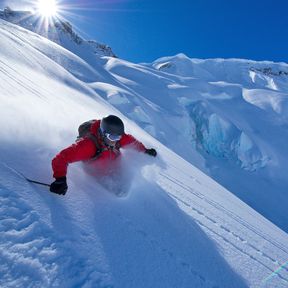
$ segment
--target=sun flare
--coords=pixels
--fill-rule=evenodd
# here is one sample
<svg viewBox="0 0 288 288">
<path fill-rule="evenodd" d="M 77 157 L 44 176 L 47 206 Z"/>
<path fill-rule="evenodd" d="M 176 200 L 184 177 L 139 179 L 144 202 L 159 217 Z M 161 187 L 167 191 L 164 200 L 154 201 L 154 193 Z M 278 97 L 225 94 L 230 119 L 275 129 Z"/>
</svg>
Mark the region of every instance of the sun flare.
<svg viewBox="0 0 288 288">
<path fill-rule="evenodd" d="M 58 9 L 57 1 L 55 0 L 38 0 L 37 3 L 37 9 L 38 13 L 42 15 L 43 17 L 47 18 L 52 17 L 57 15 Z"/>
</svg>

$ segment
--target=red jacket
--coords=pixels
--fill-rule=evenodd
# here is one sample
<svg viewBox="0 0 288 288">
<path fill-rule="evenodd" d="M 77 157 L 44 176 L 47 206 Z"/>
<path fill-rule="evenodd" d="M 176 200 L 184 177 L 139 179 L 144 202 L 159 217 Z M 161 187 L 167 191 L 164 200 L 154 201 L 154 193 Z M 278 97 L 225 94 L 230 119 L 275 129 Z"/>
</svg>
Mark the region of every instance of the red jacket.
<svg viewBox="0 0 288 288">
<path fill-rule="evenodd" d="M 88 160 L 92 158 L 96 155 L 97 149 L 95 144 L 90 138 L 86 137 L 77 141 L 77 142 L 66 148 L 56 155 L 52 161 L 53 177 L 56 178 L 66 176 L 68 164 L 79 161 L 83 161 Z M 112 150 L 107 148 L 98 132 L 100 125 L 100 120 L 98 120 L 91 126 L 90 132 L 97 137 L 99 146 L 105 151 L 102 151 L 95 161 L 102 160 L 114 160 L 119 155 L 119 151 Z M 123 135 L 119 142 L 119 148 L 124 147 L 130 146 L 139 151 L 143 152 L 146 150 L 145 146 L 131 135 L 127 134 L 123 134 Z"/>
</svg>

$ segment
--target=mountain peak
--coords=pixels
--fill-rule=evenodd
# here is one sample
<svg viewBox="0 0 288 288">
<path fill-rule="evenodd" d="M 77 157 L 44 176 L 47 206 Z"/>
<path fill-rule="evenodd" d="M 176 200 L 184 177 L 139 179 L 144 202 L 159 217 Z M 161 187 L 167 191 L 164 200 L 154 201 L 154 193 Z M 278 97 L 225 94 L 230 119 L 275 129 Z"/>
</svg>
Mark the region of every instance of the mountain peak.
<svg viewBox="0 0 288 288">
<path fill-rule="evenodd" d="M 5 10 L 0 10 L 0 18 L 7 21 L 20 26 L 31 31 L 36 33 L 56 43 L 77 55 L 83 58 L 84 54 L 96 56 L 105 56 L 116 57 L 112 50 L 108 45 L 100 43 L 94 40 L 85 40 L 75 32 L 71 23 L 67 21 L 63 21 L 59 19 L 51 22 L 47 25 L 42 25 L 41 20 L 38 15 L 31 11 L 20 11 L 12 10 L 9 6 L 3 9 Z"/>
</svg>

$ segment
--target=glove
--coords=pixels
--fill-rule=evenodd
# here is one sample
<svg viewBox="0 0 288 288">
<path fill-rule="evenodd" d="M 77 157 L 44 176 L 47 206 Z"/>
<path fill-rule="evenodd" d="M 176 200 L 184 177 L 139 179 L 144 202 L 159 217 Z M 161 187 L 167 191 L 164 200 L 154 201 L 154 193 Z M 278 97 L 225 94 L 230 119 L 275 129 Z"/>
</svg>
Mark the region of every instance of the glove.
<svg viewBox="0 0 288 288">
<path fill-rule="evenodd" d="M 56 178 L 56 179 L 50 186 L 50 191 L 59 195 L 65 195 L 67 191 L 68 188 L 66 180 L 66 177 L 59 177 L 61 178 Z"/>
<path fill-rule="evenodd" d="M 147 149 L 146 148 L 145 153 L 151 156 L 156 157 L 157 155 L 157 151 L 153 148 L 149 148 L 151 149 Z"/>
</svg>

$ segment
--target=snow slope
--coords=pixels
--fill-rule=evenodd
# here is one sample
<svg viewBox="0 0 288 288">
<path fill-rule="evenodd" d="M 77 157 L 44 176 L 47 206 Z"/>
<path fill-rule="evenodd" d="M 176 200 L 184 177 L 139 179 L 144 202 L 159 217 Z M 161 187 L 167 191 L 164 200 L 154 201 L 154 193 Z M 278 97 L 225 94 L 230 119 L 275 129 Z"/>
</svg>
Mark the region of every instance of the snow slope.
<svg viewBox="0 0 288 288">
<path fill-rule="evenodd" d="M 115 55 L 111 52 L 104 54 L 99 50 L 95 50 L 74 32 L 72 26 L 64 23 L 50 26 L 46 29 L 38 25 L 34 15 L 29 12 L 18 11 L 6 11 L 1 17 L 47 37 L 66 48 L 59 53 L 57 49 L 50 50 L 51 45 L 35 39 L 32 45 L 71 73 L 80 80 L 87 83 L 89 87 L 155 138 L 204 172 L 286 232 L 288 231 L 288 217 L 286 210 L 288 203 L 287 191 L 288 181 L 286 173 L 288 154 L 286 147 L 288 139 L 287 121 L 288 103 L 288 65 L 284 63 L 275 63 L 267 61 L 257 62 L 251 60 L 231 59 L 190 59 L 182 53 L 172 57 L 164 57 L 148 64 L 136 64 L 111 57 L 98 57 L 94 55 Z"/>
<path fill-rule="evenodd" d="M 0 85 L 1 89 L 0 140 L 0 234 L 0 287 L 144 287 L 288 287 L 288 237 L 285 233 L 232 194 L 143 130 L 140 125 L 153 135 L 153 126 L 145 119 L 147 115 L 165 129 L 162 134 L 163 144 L 170 124 L 163 123 L 172 115 L 167 115 L 164 108 L 157 104 L 157 99 L 141 99 L 141 95 L 137 94 L 137 87 L 145 84 L 135 81 L 137 76 L 159 90 L 165 81 L 171 81 L 171 78 L 149 67 L 127 64 L 127 70 L 113 59 L 106 59 L 107 82 L 86 84 L 85 79 L 90 69 L 101 74 L 97 67 L 91 67 L 80 58 L 55 44 L 28 31 L 0 19 Z M 101 116 L 111 113 L 122 116 L 127 130 L 149 147 L 155 147 L 160 154 L 156 159 L 130 151 L 123 152 L 124 178 L 109 183 L 117 187 L 123 185 L 129 192 L 126 198 L 117 198 L 97 178 L 86 175 L 81 163 L 71 165 L 68 177 L 69 190 L 65 197 L 48 193 L 46 188 L 26 182 L 21 174 L 46 182 L 52 181 L 50 161 L 57 151 L 74 141 L 78 125 L 85 120 Z M 76 67 L 84 74 L 80 80 L 69 68 Z M 190 156 L 200 163 L 203 159 L 192 152 Z M 68 59 L 64 66 L 53 57 Z M 108 103 L 112 98 L 119 110 Z M 140 126 L 128 119 L 134 119 Z M 174 111 L 176 120 L 178 111 Z M 167 100 L 167 107 L 172 104 Z"/>
</svg>

